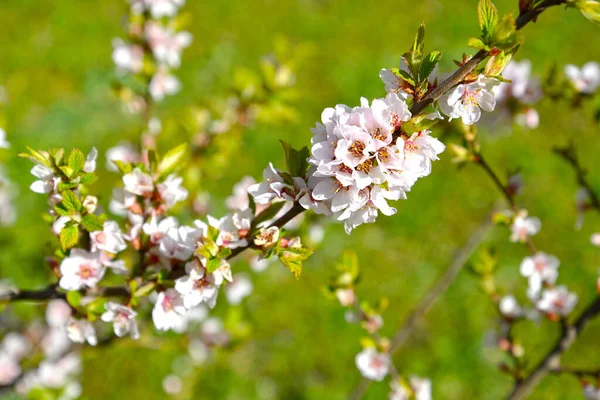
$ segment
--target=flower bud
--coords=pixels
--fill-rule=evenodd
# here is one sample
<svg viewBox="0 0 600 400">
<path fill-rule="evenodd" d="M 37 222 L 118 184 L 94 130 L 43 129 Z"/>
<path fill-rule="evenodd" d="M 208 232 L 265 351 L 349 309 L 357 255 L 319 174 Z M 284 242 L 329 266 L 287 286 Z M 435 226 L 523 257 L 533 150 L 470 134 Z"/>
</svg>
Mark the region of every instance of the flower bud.
<svg viewBox="0 0 600 400">
<path fill-rule="evenodd" d="M 98 199 L 94 196 L 89 195 L 84 199 L 83 204 L 84 208 L 86 209 L 89 214 L 90 214 L 94 213 L 97 207 L 98 203 Z"/>
</svg>

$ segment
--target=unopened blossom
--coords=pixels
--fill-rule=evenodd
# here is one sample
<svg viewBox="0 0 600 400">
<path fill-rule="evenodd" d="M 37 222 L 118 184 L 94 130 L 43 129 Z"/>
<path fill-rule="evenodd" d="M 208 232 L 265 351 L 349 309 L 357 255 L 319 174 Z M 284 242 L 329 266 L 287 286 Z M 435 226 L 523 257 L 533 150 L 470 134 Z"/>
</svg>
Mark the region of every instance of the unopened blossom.
<svg viewBox="0 0 600 400">
<path fill-rule="evenodd" d="M 382 381 L 388 373 L 391 361 L 388 353 L 379 353 L 373 348 L 365 348 L 365 349 L 356 356 L 355 362 L 363 377 L 376 381 Z"/>
<path fill-rule="evenodd" d="M 152 313 L 152 317 L 155 327 L 159 330 L 167 331 L 176 327 L 180 324 L 183 317 L 186 312 L 181 295 L 177 290 L 171 288 L 159 293 Z"/>
<path fill-rule="evenodd" d="M 335 294 L 338 300 L 343 307 L 349 307 L 353 305 L 356 299 L 356 297 L 353 289 L 349 288 L 339 288 L 341 289 L 336 289 Z"/>
<path fill-rule="evenodd" d="M 254 238 L 254 244 L 259 247 L 263 247 L 265 248 L 270 247 L 276 244 L 279 238 L 279 228 L 275 226 L 267 228 L 261 228 Z"/>
<path fill-rule="evenodd" d="M 84 287 L 95 287 L 102 278 L 105 272 L 105 268 L 100 261 L 98 253 L 90 253 L 82 249 L 72 249 L 69 256 L 61 261 L 60 270 L 62 276 L 59 282 L 59 286 L 66 290 L 78 290 Z"/>
<path fill-rule="evenodd" d="M 132 144 L 128 142 L 123 142 L 118 145 L 107 150 L 106 153 L 106 166 L 108 170 L 116 172 L 119 171 L 117 167 L 114 163 L 114 161 L 120 161 L 126 163 L 134 163 L 139 162 L 140 158 L 139 154 Z"/>
<path fill-rule="evenodd" d="M 532 236 L 536 234 L 540 231 L 541 227 L 541 221 L 536 217 L 528 217 L 526 211 L 522 211 L 515 217 L 513 222 L 511 226 L 511 235 L 510 240 L 513 242 L 525 242 Z"/>
<path fill-rule="evenodd" d="M 575 293 L 570 293 L 565 286 L 558 286 L 555 288 L 543 290 L 541 298 L 537 301 L 536 305 L 539 310 L 549 314 L 558 315 L 564 317 L 570 314 L 573 310 L 577 302 L 578 298 Z"/>
<path fill-rule="evenodd" d="M 577 91 L 586 94 L 592 94 L 597 90 L 600 85 L 600 65 L 596 62 L 588 62 L 580 68 L 571 64 L 565 65 L 565 74 Z"/>
<path fill-rule="evenodd" d="M 178 79 L 174 75 L 170 74 L 166 68 L 159 68 L 152 78 L 149 85 L 149 90 L 152 97 L 155 101 L 159 102 L 163 100 L 166 96 L 176 94 L 181 89 L 181 84 Z"/>
<path fill-rule="evenodd" d="M 522 310 L 520 306 L 514 296 L 510 295 L 505 295 L 500 299 L 499 304 L 499 309 L 502 315 L 508 319 L 512 319 L 520 317 L 522 313 Z"/>
<path fill-rule="evenodd" d="M 107 302 L 105 305 L 106 312 L 103 313 L 101 317 L 102 321 L 107 322 L 113 322 L 115 336 L 122 337 L 128 334 L 134 339 L 139 339 L 139 332 L 136 319 L 137 313 L 129 307 L 113 302 Z"/>
<path fill-rule="evenodd" d="M 173 68 L 178 68 L 181 63 L 181 54 L 184 48 L 188 47 L 192 41 L 192 36 L 188 31 L 176 32 L 169 28 L 165 27 L 158 23 L 151 21 L 145 24 L 145 32 L 146 40 L 152 50 L 155 59 L 160 63 Z"/>
<path fill-rule="evenodd" d="M 522 262 L 520 266 L 520 273 L 529 280 L 528 296 L 531 298 L 536 298 L 542 287 L 542 283 L 546 283 L 552 285 L 555 283 L 558 276 L 558 269 L 560 262 L 557 257 L 541 252 L 539 252 L 530 257 L 526 257 Z"/>
<path fill-rule="evenodd" d="M 489 112 L 493 111 L 496 105 L 496 98 L 492 92 L 492 88 L 500 83 L 498 80 L 480 75 L 476 81 L 466 84 L 460 84 L 440 98 L 438 102 L 443 113 L 450 117 L 450 119 L 461 118 L 464 124 L 471 125 L 479 120 L 481 116 L 481 110 Z"/>
<path fill-rule="evenodd" d="M 113 48 L 112 59 L 117 68 L 117 70 L 136 74 L 142 71 L 144 63 L 144 50 L 141 46 L 134 44 L 129 44 L 120 39 L 113 39 Z"/>
<path fill-rule="evenodd" d="M 141 196 L 151 194 L 154 190 L 154 184 L 151 176 L 143 172 L 139 168 L 135 168 L 132 172 L 124 175 L 123 178 L 123 182 L 125 186 L 125 190 L 133 194 Z"/>
<path fill-rule="evenodd" d="M 232 305 L 239 305 L 242 301 L 245 298 L 251 294 L 253 290 L 253 286 L 252 283 L 248 277 L 241 275 L 236 275 L 235 279 L 231 283 L 225 287 L 225 292 L 228 302 Z"/>
<path fill-rule="evenodd" d="M 89 195 L 85 197 L 83 203 L 82 201 L 83 206 L 87 212 L 88 214 L 92 214 L 96 211 L 98 204 L 98 198 L 94 196 Z"/>
<path fill-rule="evenodd" d="M 92 244 L 92 251 L 100 250 L 115 254 L 127 249 L 127 245 L 117 222 L 113 221 L 106 221 L 103 225 L 103 230 L 99 231 L 91 232 L 90 236 Z"/>
<path fill-rule="evenodd" d="M 600 247 L 600 233 L 594 233 L 593 235 L 592 233 L 590 240 L 591 244 L 597 247 Z"/>
<path fill-rule="evenodd" d="M 185 269 L 187 275 L 176 280 L 175 285 L 175 289 L 183 296 L 183 303 L 186 308 L 192 308 L 202 303 L 206 303 L 211 309 L 215 306 L 218 293 L 218 286 L 215 280 L 215 276 L 207 272 L 205 268 L 199 260 L 194 260 L 186 264 Z"/>
<path fill-rule="evenodd" d="M 94 346 L 98 343 L 95 329 L 91 322 L 81 319 L 70 318 L 66 325 L 67 334 L 70 340 L 75 343 L 83 343 L 87 341 L 91 346 Z"/>
<path fill-rule="evenodd" d="M 58 183 L 60 178 L 55 178 L 53 170 L 45 166 L 39 164 L 34 166 L 31 170 L 31 174 L 39 179 L 32 183 L 30 187 L 31 190 L 36 193 L 43 194 L 49 193 L 54 191 L 55 187 Z"/>
<path fill-rule="evenodd" d="M 169 208 L 173 207 L 177 202 L 183 201 L 187 199 L 189 192 L 182 186 L 183 178 L 175 175 L 169 175 L 165 180 L 157 185 L 157 189 L 159 193 L 164 204 Z"/>
</svg>

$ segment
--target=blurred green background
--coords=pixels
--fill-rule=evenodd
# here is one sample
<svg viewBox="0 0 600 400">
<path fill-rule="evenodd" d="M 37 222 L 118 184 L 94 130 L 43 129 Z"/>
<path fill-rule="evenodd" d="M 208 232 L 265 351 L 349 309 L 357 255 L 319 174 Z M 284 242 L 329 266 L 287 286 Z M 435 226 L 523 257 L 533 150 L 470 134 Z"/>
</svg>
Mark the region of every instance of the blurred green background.
<svg viewBox="0 0 600 400">
<path fill-rule="evenodd" d="M 274 387 L 274 399 L 344 399 L 361 379 L 353 359 L 360 350 L 361 328 L 345 323 L 342 308 L 321 293 L 344 249 L 355 249 L 361 261 L 363 277 L 358 294 L 369 301 L 388 296 L 391 305 L 384 315 L 383 334 L 391 335 L 497 203 L 500 195 L 480 170 L 470 167 L 458 171 L 445 153 L 429 178 L 420 180 L 392 218 L 380 216 L 376 224 L 362 226 L 347 237 L 341 225 L 328 225 L 324 243 L 307 263 L 300 281 L 278 264 L 253 279 L 256 292 L 242 304 L 243 316 L 252 323 L 252 335 L 244 344 L 220 353 L 193 377 L 193 399 L 261 399 Z M 339 103 L 357 105 L 360 97 L 383 97 L 385 93 L 378 70 L 398 66 L 400 54 L 407 49 L 421 20 L 427 26 L 426 49 L 444 50 L 441 72 L 453 70 L 452 60 L 460 58 L 469 37 L 477 35 L 476 1 L 337 0 L 217 1 L 189 1 L 184 10 L 194 17 L 189 29 L 195 42 L 184 53 L 180 76 L 184 90 L 159 106 L 157 115 L 174 118 L 185 105 L 200 103 L 227 90 L 234 69 L 242 65 L 257 70 L 260 57 L 273 51 L 273 36 L 282 35 L 295 44 L 310 43 L 314 51 L 298 71 L 297 85 L 302 93 L 294 103 L 299 115 L 298 121 L 281 124 L 258 124 L 244 132 L 240 148 L 223 167 L 221 179 L 202 182 L 218 205 L 231 191 L 231 186 L 246 174 L 259 178 L 268 160 L 282 167 L 281 138 L 299 146 L 306 145 L 323 108 Z M 138 140 L 139 119 L 124 113 L 109 89 L 114 70 L 111 60 L 111 39 L 123 35 L 124 1 L 2 0 L 0 7 L 0 82 L 9 94 L 6 129 L 13 149 L 0 153 L 11 177 L 20 187 L 17 225 L 0 230 L 0 277 L 9 277 L 22 288 L 45 284 L 47 277 L 42 261 L 56 243 L 40 218 L 46 207 L 43 197 L 30 192 L 29 162 L 15 156 L 28 145 L 38 148 L 63 146 L 89 149 L 93 144 L 102 152 L 124 139 Z M 483 132 L 483 151 L 499 172 L 520 167 L 526 186 L 518 202 L 543 221 L 543 229 L 535 239 L 537 247 L 561 258 L 560 281 L 580 295 L 579 312 L 594 295 L 600 253 L 589 244 L 590 233 L 600 230 L 599 216 L 589 214 L 581 231 L 574 230 L 576 181 L 570 168 L 551 151 L 572 138 L 579 147 L 583 163 L 592 169 L 591 180 L 600 190 L 597 156 L 600 146 L 598 127 L 591 124 L 590 109 L 573 110 L 557 103 L 540 104 L 541 126 L 534 131 Z M 485 342 L 498 325 L 495 309 L 479 289 L 477 280 L 464 270 L 418 327 L 407 344 L 393 358 L 400 373 L 431 377 L 435 399 L 500 399 L 511 389 L 511 381 L 496 368 L 504 356 Z M 166 399 L 160 383 L 181 351 L 176 334 L 172 340 L 149 350 L 124 339 L 107 349 L 84 348 L 84 399 Z M 551 63 L 580 65 L 599 56 L 600 31 L 575 11 L 552 9 L 525 29 L 526 41 L 516 59 L 532 59 L 534 72 L 540 75 Z M 494 246 L 500 257 L 499 282 L 524 301 L 526 283 L 517 268 L 527 249 L 508 242 L 509 231 L 498 226 L 486 238 L 487 245 Z M 600 321 L 595 321 L 565 358 L 565 366 L 596 368 L 600 363 L 597 340 Z M 556 338 L 559 330 L 548 322 L 523 324 L 517 331 L 534 363 Z M 583 399 L 575 377 L 546 377 L 531 399 Z M 106 172 L 101 161 L 99 191 L 105 205 L 119 176 Z M 365 399 L 385 399 L 390 387 L 383 383 L 371 385 Z M 497 1 L 500 12 L 516 12 L 517 1 Z M 21 304 L 16 311 L 25 316 L 42 308 Z M 216 314 L 227 315 L 227 308 L 222 298 Z"/>
</svg>

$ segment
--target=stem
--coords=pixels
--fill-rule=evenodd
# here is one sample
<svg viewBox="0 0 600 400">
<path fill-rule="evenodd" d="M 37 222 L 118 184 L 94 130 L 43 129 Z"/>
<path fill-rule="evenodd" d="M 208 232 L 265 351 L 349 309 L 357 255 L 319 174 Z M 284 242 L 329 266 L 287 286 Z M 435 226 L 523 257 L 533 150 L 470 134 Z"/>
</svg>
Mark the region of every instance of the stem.
<svg viewBox="0 0 600 400">
<path fill-rule="evenodd" d="M 530 374 L 519 383 L 516 384 L 514 389 L 508 397 L 509 400 L 517 400 L 524 399 L 539 383 L 548 373 L 553 372 L 554 369 L 559 368 L 561 356 L 567 351 L 576 340 L 587 323 L 600 313 L 600 297 L 596 297 L 594 301 L 588 306 L 574 324 L 565 328 L 560 337 L 555 344 L 538 365 L 534 368 Z"/>
<path fill-rule="evenodd" d="M 481 153 L 477 153 L 475 162 L 484 169 L 487 174 L 492 180 L 497 188 L 500 190 L 507 201 L 510 205 L 512 209 L 516 211 L 516 204 L 514 200 L 514 196 L 508 189 L 507 185 L 504 185 L 499 177 L 483 157 Z"/>
<path fill-rule="evenodd" d="M 414 115 L 421 113 L 424 109 L 438 99 L 445 93 L 458 84 L 484 60 L 490 55 L 490 51 L 480 50 L 468 61 L 463 65 L 448 78 L 432 90 L 426 93 L 422 100 L 414 104 L 410 111 Z M 552 6 L 556 6 L 565 3 L 565 0 L 545 0 L 534 9 L 527 12 L 521 15 L 516 19 L 515 23 L 517 31 L 521 29 L 530 22 L 535 20 L 543 11 Z"/>
<path fill-rule="evenodd" d="M 590 200 L 590 204 L 596 211 L 600 213 L 600 198 L 596 192 L 593 189 L 586 177 L 588 171 L 582 167 L 576 153 L 576 149 L 572 143 L 569 147 L 562 149 L 555 149 L 555 152 L 568 162 L 576 172 L 577 181 L 581 187 L 585 188 L 588 193 Z"/>
</svg>

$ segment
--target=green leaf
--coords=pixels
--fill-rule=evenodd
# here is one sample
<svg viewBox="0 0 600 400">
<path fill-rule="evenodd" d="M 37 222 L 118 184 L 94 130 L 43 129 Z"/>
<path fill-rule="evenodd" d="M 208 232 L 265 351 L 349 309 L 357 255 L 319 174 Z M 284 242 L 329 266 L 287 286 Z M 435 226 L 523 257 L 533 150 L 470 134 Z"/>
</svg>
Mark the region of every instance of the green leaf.
<svg viewBox="0 0 600 400">
<path fill-rule="evenodd" d="M 510 14 L 506 14 L 497 25 L 491 41 L 493 46 L 508 52 L 512 50 L 523 42 L 521 34 L 516 31 L 516 23 L 514 18 Z"/>
<path fill-rule="evenodd" d="M 287 255 L 284 254 L 279 257 L 279 259 L 284 266 L 290 270 L 297 280 L 300 276 L 302 272 L 302 261 L 296 257 Z"/>
<path fill-rule="evenodd" d="M 410 73 L 400 69 L 394 68 L 393 67 L 392 72 L 400 78 L 408 83 L 412 86 L 416 86 L 415 80 L 411 77 Z"/>
<path fill-rule="evenodd" d="M 150 282 L 140 287 L 135 290 L 133 296 L 136 297 L 141 297 L 146 296 L 153 292 L 157 285 L 157 283 L 155 282 Z"/>
<path fill-rule="evenodd" d="M 422 82 L 427 81 L 430 75 L 433 71 L 440 60 L 442 56 L 442 53 L 438 51 L 433 51 L 426 56 L 423 60 L 419 72 L 419 81 Z"/>
<path fill-rule="evenodd" d="M 73 177 L 74 175 L 74 170 L 70 167 L 66 165 L 58 167 L 69 179 Z"/>
<path fill-rule="evenodd" d="M 308 169 L 309 165 L 307 160 L 310 156 L 310 151 L 306 146 L 298 150 L 292 148 L 291 144 L 284 141 L 280 140 L 284 151 L 287 170 L 294 177 L 304 177 Z"/>
<path fill-rule="evenodd" d="M 100 315 L 104 313 L 106 311 L 105 307 L 106 299 L 102 297 L 99 297 L 94 300 L 85 306 L 85 308 L 88 314 L 96 315 Z"/>
<path fill-rule="evenodd" d="M 53 164 L 49 153 L 44 151 L 38 151 L 28 147 L 27 148 L 30 154 L 24 153 L 19 154 L 19 156 L 24 158 L 28 158 L 33 162 L 41 164 L 50 168 L 53 168 Z"/>
<path fill-rule="evenodd" d="M 75 182 L 60 182 L 57 187 L 59 192 L 70 191 L 68 190 L 73 189 L 77 187 L 79 183 Z"/>
<path fill-rule="evenodd" d="M 485 41 L 489 40 L 494 32 L 496 26 L 498 22 L 498 13 L 497 9 L 491 0 L 480 0 L 478 7 L 478 13 L 479 25 L 482 32 L 482 36 Z"/>
<path fill-rule="evenodd" d="M 94 214 L 86 214 L 82 219 L 81 224 L 86 231 L 91 232 L 103 230 L 103 220 L 98 216 Z"/>
<path fill-rule="evenodd" d="M 167 176 L 183 166 L 183 165 L 188 153 L 188 145 L 184 143 L 172 149 L 165 154 L 162 158 L 158 164 L 157 171 L 159 175 L 159 179 L 167 177 Z"/>
<path fill-rule="evenodd" d="M 420 63 L 422 59 L 423 55 L 424 47 L 424 40 L 425 32 L 424 23 L 422 22 L 418 29 L 411 51 L 412 53 L 412 58 L 413 64 Z"/>
<path fill-rule="evenodd" d="M 82 209 L 82 204 L 80 200 L 74 192 L 67 190 L 62 193 L 62 199 L 61 203 L 67 211 L 72 212 L 80 212 Z"/>
<path fill-rule="evenodd" d="M 221 259 L 217 258 L 211 258 L 213 259 L 208 259 L 206 263 L 206 268 L 207 272 L 211 273 L 215 271 L 220 267 L 221 263 Z"/>
<path fill-rule="evenodd" d="M 81 303 L 82 295 L 79 291 L 75 290 L 76 291 L 68 291 L 66 295 L 66 299 L 69 304 L 73 307 L 77 308 Z"/>
<path fill-rule="evenodd" d="M 78 174 L 84 167 L 86 159 L 83 153 L 78 149 L 74 149 L 70 154 L 68 160 L 68 167 L 73 171 L 71 176 Z"/>
<path fill-rule="evenodd" d="M 488 50 L 490 49 L 488 45 L 480 38 L 477 38 L 473 37 L 468 40 L 468 46 L 471 47 L 482 50 Z"/>
<path fill-rule="evenodd" d="M 65 151 L 63 148 L 52 148 L 54 149 L 49 149 L 49 153 L 50 155 L 54 160 L 55 165 L 61 165 L 64 157 Z"/>
<path fill-rule="evenodd" d="M 113 163 L 118 169 L 122 174 L 127 174 L 132 172 L 133 170 L 133 166 L 131 163 L 127 163 L 120 160 L 112 160 Z"/>
<path fill-rule="evenodd" d="M 87 173 L 83 175 L 80 180 L 80 183 L 85 185 L 89 185 L 95 182 L 98 178 L 98 176 L 94 173 Z"/>
<path fill-rule="evenodd" d="M 440 121 L 437 119 L 427 119 L 425 115 L 421 114 L 412 118 L 408 121 L 402 125 L 402 129 L 408 134 L 410 134 L 428 129 L 437 124 Z"/>
<path fill-rule="evenodd" d="M 60 242 L 63 250 L 67 251 L 67 249 L 71 248 L 77 244 L 79 239 L 79 229 L 77 225 L 70 226 L 65 226 L 60 233 Z"/>
</svg>

